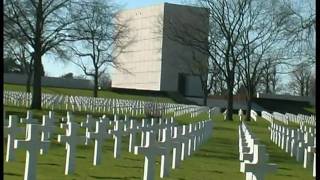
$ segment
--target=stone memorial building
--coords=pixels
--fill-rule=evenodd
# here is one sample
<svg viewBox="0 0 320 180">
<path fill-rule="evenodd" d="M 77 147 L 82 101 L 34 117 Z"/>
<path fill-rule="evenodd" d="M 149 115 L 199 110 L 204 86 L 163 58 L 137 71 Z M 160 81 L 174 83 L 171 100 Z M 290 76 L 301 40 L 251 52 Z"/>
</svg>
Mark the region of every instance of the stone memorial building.
<svg viewBox="0 0 320 180">
<path fill-rule="evenodd" d="M 115 59 L 123 68 L 114 70 L 112 77 L 112 88 L 117 88 L 158 91 L 172 91 L 179 92 L 186 96 L 202 96 L 202 92 L 201 83 L 198 70 L 194 70 L 200 62 L 204 64 L 202 66 L 207 67 L 208 60 L 208 56 L 202 53 L 191 45 L 186 45 L 180 41 L 181 37 L 181 30 L 188 33 L 184 36 L 188 38 L 189 34 L 196 35 L 202 47 L 206 47 L 208 35 L 208 11 L 203 8 L 165 3 L 163 4 L 141 8 L 126 10 L 119 13 L 118 18 L 120 22 L 126 23 L 129 31 L 128 36 L 130 42 Z M 179 35 L 179 38 L 176 38 L 175 33 Z"/>
</svg>

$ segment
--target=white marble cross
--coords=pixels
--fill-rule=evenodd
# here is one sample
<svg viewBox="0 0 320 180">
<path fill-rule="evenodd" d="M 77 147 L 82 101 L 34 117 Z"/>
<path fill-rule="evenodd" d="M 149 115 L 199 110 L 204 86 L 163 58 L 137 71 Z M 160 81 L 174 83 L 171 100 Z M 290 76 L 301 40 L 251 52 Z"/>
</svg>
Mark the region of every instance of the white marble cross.
<svg viewBox="0 0 320 180">
<path fill-rule="evenodd" d="M 129 133 L 129 152 L 134 152 L 134 148 L 136 145 L 136 135 L 139 131 L 140 133 L 140 126 L 138 122 L 132 119 L 131 118 L 129 126 L 126 126 L 125 131 L 127 133 Z"/>
<path fill-rule="evenodd" d="M 116 159 L 120 157 L 121 151 L 122 136 L 126 134 L 126 132 L 124 130 L 124 124 L 122 120 L 117 120 L 115 123 L 114 130 L 109 130 L 110 134 L 112 134 L 114 139 L 114 158 L 116 158 Z"/>
<path fill-rule="evenodd" d="M 268 155 L 266 153 L 266 149 L 264 145 L 256 145 L 256 143 L 253 147 L 253 155 L 254 153 L 253 161 L 251 162 L 247 160 L 246 160 L 243 162 L 241 162 L 241 172 L 245 172 L 246 174 L 246 179 L 249 180 L 263 180 L 265 175 L 269 172 L 273 172 L 276 171 L 277 167 L 277 165 L 275 164 L 270 164 L 272 163 L 267 164 L 268 159 Z"/>
<path fill-rule="evenodd" d="M 50 141 L 50 136 L 53 131 L 54 133 L 54 131 L 56 127 L 53 123 L 53 121 L 51 121 L 47 115 L 43 115 L 42 123 L 40 127 L 41 133 L 41 141 Z M 40 149 L 40 153 L 42 156 L 45 152 L 45 149 Z"/>
<path fill-rule="evenodd" d="M 244 148 L 244 151 L 240 153 L 240 161 L 244 161 L 247 160 L 251 162 L 252 160 L 253 162 L 254 156 L 254 147 L 253 149 L 254 145 L 255 145 L 259 143 L 258 139 L 250 138 L 247 140 L 246 141 L 248 149 L 246 148 Z M 242 158 L 241 156 L 242 154 Z"/>
<path fill-rule="evenodd" d="M 242 109 L 239 109 L 238 113 L 239 117 L 239 120 L 242 121 L 243 112 Z"/>
<path fill-rule="evenodd" d="M 310 153 L 308 153 L 308 147 L 310 146 L 314 146 L 314 145 L 316 141 L 316 137 L 312 136 L 310 132 L 309 134 L 308 132 L 304 134 L 305 138 L 304 136 L 304 148 L 305 146 L 304 151 L 304 160 L 303 167 L 306 168 L 307 168 L 308 163 L 312 162 L 311 161 L 310 156 L 309 157 Z"/>
<path fill-rule="evenodd" d="M 190 156 L 195 149 L 196 145 L 197 132 L 195 131 L 194 126 L 193 124 L 189 124 L 189 131 L 188 136 L 190 137 L 190 141 L 188 151 L 188 156 Z"/>
<path fill-rule="evenodd" d="M 171 130 L 170 132 L 169 128 L 166 128 L 162 130 L 162 139 L 158 144 L 163 147 L 167 150 L 167 153 L 161 155 L 161 161 L 160 178 L 163 178 L 169 176 L 170 166 L 170 152 L 172 148 L 171 134 Z"/>
<path fill-rule="evenodd" d="M 7 136 L 7 145 L 6 158 L 6 162 L 8 162 L 14 160 L 15 158 L 14 140 L 16 139 L 16 135 L 19 133 L 24 131 L 24 128 L 20 127 L 17 126 L 18 122 L 18 117 L 15 115 L 9 115 L 9 123 L 8 127 L 4 127 L 4 134 L 8 135 Z"/>
<path fill-rule="evenodd" d="M 77 136 L 77 133 L 80 127 L 79 128 L 79 124 L 72 122 L 68 122 L 67 124 L 68 128 L 67 126 L 68 131 L 66 131 L 66 135 L 58 135 L 58 142 L 61 143 L 66 143 L 66 147 L 67 153 L 66 158 L 65 173 L 66 175 L 70 174 L 74 172 L 76 156 L 76 148 L 77 144 L 84 144 L 86 139 L 86 137 L 84 136 Z"/>
<path fill-rule="evenodd" d="M 228 109 L 227 109 L 223 112 L 224 120 L 226 120 L 228 112 Z"/>
<path fill-rule="evenodd" d="M 146 132 L 146 142 L 145 146 L 135 146 L 134 153 L 135 154 L 144 154 L 145 158 L 144 165 L 144 173 L 143 180 L 153 180 L 155 175 L 155 171 L 156 157 L 158 155 L 165 155 L 167 152 L 167 150 L 159 145 L 157 142 L 155 134 L 152 132 Z"/>
<path fill-rule="evenodd" d="M 307 150 L 309 153 L 313 153 L 313 177 L 316 177 L 316 146 L 309 146 Z"/>
<path fill-rule="evenodd" d="M 293 129 L 291 133 L 291 137 L 292 141 L 291 139 L 290 150 L 290 156 L 292 157 L 296 155 L 297 146 L 298 142 L 298 136 L 297 138 L 298 131 L 297 129 Z"/>
<path fill-rule="evenodd" d="M 28 109 L 26 118 L 22 118 L 20 119 L 20 123 L 32 124 L 36 124 L 39 122 L 37 120 L 32 118 L 32 111 L 29 110 Z"/>
<path fill-rule="evenodd" d="M 182 138 L 183 136 L 185 140 L 186 141 L 182 143 L 182 146 L 181 159 L 183 161 L 187 155 L 189 151 L 188 152 L 189 144 L 189 137 L 187 136 L 188 134 L 188 129 L 187 125 L 182 125 Z"/>
<path fill-rule="evenodd" d="M 172 140 L 173 150 L 172 165 L 172 169 L 178 168 L 182 159 L 183 151 L 184 153 L 184 147 L 186 147 L 182 145 L 184 145 L 188 142 L 188 138 L 184 137 L 183 134 L 183 127 L 181 126 L 178 126 L 174 127 L 174 134 Z"/>
<path fill-rule="evenodd" d="M 52 124 L 56 123 L 57 121 L 57 119 L 55 117 L 55 113 L 53 111 L 49 111 L 49 118 L 51 122 L 52 120 Z"/>
<path fill-rule="evenodd" d="M 37 159 L 40 149 L 47 149 L 50 142 L 51 141 L 41 141 L 40 138 L 40 125 L 32 124 L 27 124 L 26 127 L 26 131 L 28 131 L 27 136 L 25 140 L 15 140 L 14 143 L 14 148 L 17 149 L 19 148 L 26 149 L 27 152 L 26 157 L 25 171 L 24 176 L 24 180 L 35 180 L 36 178 L 36 169 Z"/>
<path fill-rule="evenodd" d="M 67 123 L 72 122 L 74 122 L 74 117 L 71 112 L 68 111 L 67 113 L 67 117 L 62 117 L 62 122 L 64 123 L 60 123 L 60 128 L 66 128 L 67 132 L 68 131 L 68 127 Z"/>
<path fill-rule="evenodd" d="M 302 131 L 298 130 L 297 142 L 296 155 L 295 153 L 296 157 L 296 161 L 300 162 L 303 161 L 304 155 L 304 149 L 306 148 L 305 146 L 304 139 L 304 135 Z"/>
<path fill-rule="evenodd" d="M 89 143 L 88 133 L 91 132 L 95 131 L 94 130 L 95 125 L 96 127 L 96 122 L 97 120 L 92 117 L 92 115 L 87 114 L 87 117 L 85 122 L 81 122 L 80 126 L 83 127 L 85 127 L 85 132 L 87 139 L 86 137 L 85 145 L 88 145 Z"/>
<path fill-rule="evenodd" d="M 288 131 L 289 131 L 287 127 L 284 127 L 282 130 L 281 145 L 281 149 L 284 150 L 285 150 L 286 144 L 286 140 L 288 135 Z"/>
<path fill-rule="evenodd" d="M 290 153 L 291 150 L 290 149 L 291 145 L 290 147 L 292 139 L 292 138 L 291 134 L 293 130 L 289 128 L 288 127 L 286 138 L 285 142 L 286 140 L 285 152 Z"/>
<path fill-rule="evenodd" d="M 94 132 L 89 132 L 88 134 L 88 138 L 91 139 L 95 139 L 94 153 L 93 164 L 95 166 L 101 163 L 101 161 L 102 149 L 104 140 L 110 137 L 112 137 L 111 136 L 107 130 L 106 131 L 107 123 L 108 122 L 101 120 L 100 121 L 96 121 L 96 131 Z"/>
<path fill-rule="evenodd" d="M 148 124 L 146 119 L 142 119 L 140 128 L 141 132 L 141 146 L 144 146 L 146 143 L 146 132 L 150 130 L 150 125 Z M 155 135 L 157 134 L 156 132 Z"/>
</svg>

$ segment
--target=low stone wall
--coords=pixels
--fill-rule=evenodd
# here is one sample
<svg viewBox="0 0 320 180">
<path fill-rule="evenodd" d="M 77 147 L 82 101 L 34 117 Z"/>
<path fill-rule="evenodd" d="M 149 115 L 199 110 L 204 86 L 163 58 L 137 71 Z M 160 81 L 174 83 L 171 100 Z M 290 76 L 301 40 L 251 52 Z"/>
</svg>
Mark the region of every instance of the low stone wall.
<svg viewBox="0 0 320 180">
<path fill-rule="evenodd" d="M 308 102 L 312 105 L 315 105 L 315 97 L 307 96 L 299 96 L 283 95 L 277 95 L 269 94 L 257 93 L 257 98 L 271 99 L 286 100 L 296 101 L 303 102 Z"/>
<path fill-rule="evenodd" d="M 42 86 L 53 87 L 71 88 L 82 89 L 91 89 L 93 88 L 93 84 L 90 80 L 76 79 L 70 79 L 51 77 L 42 77 Z M 9 73 L 4 73 L 4 83 L 17 84 L 21 85 L 25 85 L 27 81 L 27 75 L 23 74 Z"/>
</svg>

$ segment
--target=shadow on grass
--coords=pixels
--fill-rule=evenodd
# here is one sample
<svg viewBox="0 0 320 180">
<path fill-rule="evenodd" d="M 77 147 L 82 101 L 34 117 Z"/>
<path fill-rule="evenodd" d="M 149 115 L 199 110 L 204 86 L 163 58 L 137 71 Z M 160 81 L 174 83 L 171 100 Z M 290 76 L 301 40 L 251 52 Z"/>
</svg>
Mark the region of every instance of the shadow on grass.
<svg viewBox="0 0 320 180">
<path fill-rule="evenodd" d="M 283 174 L 276 174 L 280 176 L 295 177 L 293 175 Z"/>
<path fill-rule="evenodd" d="M 22 174 L 12 173 L 10 173 L 4 172 L 4 175 L 13 176 L 24 176 Z"/>
<path fill-rule="evenodd" d="M 223 174 L 223 172 L 218 170 L 204 170 L 198 169 L 194 171 L 199 172 L 208 172 L 212 173 Z"/>
<path fill-rule="evenodd" d="M 236 160 L 237 156 L 234 156 L 234 154 L 228 155 L 230 156 L 223 155 L 213 154 L 215 155 L 211 155 L 207 154 L 209 155 L 197 154 L 194 156 L 201 157 L 210 158 L 214 158 L 224 160 L 228 160 L 232 161 Z"/>
<path fill-rule="evenodd" d="M 88 158 L 86 156 L 82 156 L 78 155 L 78 156 L 75 157 L 77 158 L 84 159 Z"/>
<path fill-rule="evenodd" d="M 143 160 L 139 159 L 137 159 L 126 157 L 123 158 L 126 159 L 134 161 L 139 161 L 139 162 Z"/>
<path fill-rule="evenodd" d="M 59 164 L 53 163 L 38 163 L 38 165 L 42 165 L 55 166 L 61 166 Z"/>
<path fill-rule="evenodd" d="M 142 177 L 137 177 L 133 176 L 129 177 L 116 177 L 102 176 L 98 176 L 90 175 L 88 176 L 96 179 L 120 179 L 124 180 L 135 179 L 139 179 Z"/>
<path fill-rule="evenodd" d="M 130 166 L 120 165 L 116 165 L 116 167 L 127 168 L 129 168 L 140 169 L 144 167 L 136 166 Z"/>
<path fill-rule="evenodd" d="M 230 131 L 234 132 L 235 130 L 235 128 L 221 127 L 214 129 L 214 131 Z"/>
</svg>

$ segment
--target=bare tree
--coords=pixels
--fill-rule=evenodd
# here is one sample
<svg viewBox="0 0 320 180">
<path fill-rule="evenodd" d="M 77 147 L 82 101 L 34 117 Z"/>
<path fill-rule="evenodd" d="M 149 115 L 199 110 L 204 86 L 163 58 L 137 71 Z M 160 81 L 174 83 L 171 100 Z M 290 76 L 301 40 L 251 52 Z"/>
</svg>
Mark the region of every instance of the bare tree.
<svg viewBox="0 0 320 180">
<path fill-rule="evenodd" d="M 12 61 L 8 63 L 11 64 L 15 64 L 16 69 L 17 68 L 16 72 L 24 74 L 27 76 L 26 87 L 26 92 L 31 92 L 30 83 L 31 85 L 31 80 L 33 69 L 32 64 L 33 66 L 33 61 L 32 54 L 29 49 L 26 40 L 23 36 L 12 36 L 12 34 L 8 33 L 4 33 L 5 36 L 4 41 L 4 52 L 5 56 L 4 56 L 7 61 Z M 5 28 L 7 28 L 6 25 Z"/>
<path fill-rule="evenodd" d="M 272 5 L 268 2 L 264 2 L 252 0 L 248 0 L 249 8 L 245 16 L 245 21 L 243 25 L 243 31 L 239 45 L 243 49 L 241 57 L 242 59 L 238 66 L 241 77 L 243 84 L 246 89 L 247 108 L 246 115 L 246 120 L 250 121 L 250 114 L 252 106 L 252 100 L 254 95 L 256 91 L 257 86 L 263 74 L 263 70 L 270 64 L 275 64 L 277 59 L 270 59 L 273 53 L 273 47 L 277 45 L 278 47 L 278 37 L 282 30 L 281 21 L 285 20 L 285 16 L 278 18 L 276 22 L 272 16 Z M 267 62 L 271 60 L 274 61 Z"/>
<path fill-rule="evenodd" d="M 85 19 L 74 24 L 74 30 L 72 35 L 77 41 L 70 47 L 73 53 L 80 58 L 73 59 L 72 62 L 81 68 L 85 75 L 92 77 L 94 81 L 93 96 L 98 97 L 98 83 L 101 76 L 106 70 L 108 65 L 118 68 L 119 64 L 115 60 L 115 58 L 124 46 L 123 40 L 126 33 L 126 27 L 124 24 L 120 24 L 116 21 L 117 15 L 119 9 L 115 4 L 101 0 L 94 0 L 82 5 L 74 12 L 73 16 L 80 16 L 85 17 Z"/>
<path fill-rule="evenodd" d="M 168 34 L 171 34 L 170 38 L 184 45 L 191 46 L 199 52 L 208 56 L 208 73 L 216 67 L 218 67 L 226 83 L 228 100 L 227 110 L 227 119 L 232 121 L 233 99 L 233 94 L 235 82 L 235 71 L 240 59 L 240 51 L 237 47 L 237 43 L 240 39 L 242 28 L 244 21 L 244 15 L 248 9 L 247 1 L 229 0 L 230 1 L 220 0 L 198 0 L 198 6 L 206 8 L 208 12 L 202 15 L 204 19 L 208 19 L 209 23 L 209 29 L 207 30 L 202 27 L 190 27 L 190 25 L 181 23 L 177 26 L 171 26 L 174 27 L 181 27 L 178 29 L 173 27 Z M 210 74 L 206 74 L 206 77 L 210 77 Z M 170 23 L 180 23 L 176 21 Z M 209 62 L 213 62 L 210 66 Z M 207 80 L 211 80 L 210 78 L 206 78 Z M 210 82 L 206 82 L 210 85 Z"/>
<path fill-rule="evenodd" d="M 313 74 L 310 79 L 311 79 L 310 82 L 310 96 L 315 97 L 316 95 L 316 79 L 315 74 Z"/>
<path fill-rule="evenodd" d="M 68 41 L 68 36 L 67 32 L 69 29 L 69 25 L 82 18 L 81 16 L 71 18 L 69 14 L 73 6 L 78 4 L 80 2 L 68 0 L 41 0 L 37 1 L 31 0 L 6 0 L 4 3 L 4 18 L 6 21 L 6 34 L 12 34 L 11 37 L 18 35 L 20 35 L 24 37 L 31 51 L 34 62 L 33 65 L 33 87 L 31 108 L 36 109 L 41 109 L 41 82 L 42 56 L 47 53 L 50 52 L 61 55 L 64 55 L 62 46 L 64 42 Z"/>
<path fill-rule="evenodd" d="M 302 96 L 309 96 L 310 88 L 311 72 L 309 67 L 307 63 L 300 63 L 294 70 L 291 75 L 292 79 L 289 85 L 292 89 L 294 94 Z"/>
<path fill-rule="evenodd" d="M 267 94 L 269 94 L 276 93 L 276 89 L 279 81 L 279 79 L 277 71 L 277 67 L 280 63 L 281 65 L 281 61 L 274 59 L 274 57 L 270 57 L 270 58 L 265 59 L 264 64 L 264 69 L 262 69 L 263 73 L 260 81 L 260 85 L 262 86 L 263 91 Z"/>
<path fill-rule="evenodd" d="M 298 0 L 300 1 L 293 0 L 282 0 L 284 1 L 275 0 L 276 4 L 280 7 L 282 7 L 278 9 L 279 12 L 286 13 L 288 17 L 287 18 L 285 24 L 285 30 L 282 34 L 286 40 L 287 52 L 291 56 L 293 60 L 301 59 L 303 57 L 305 58 L 304 61 L 311 65 L 315 63 L 315 24 L 316 20 L 315 13 L 315 1 L 305 0 Z"/>
</svg>

